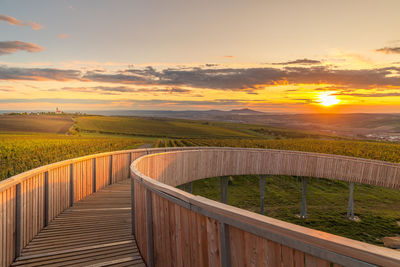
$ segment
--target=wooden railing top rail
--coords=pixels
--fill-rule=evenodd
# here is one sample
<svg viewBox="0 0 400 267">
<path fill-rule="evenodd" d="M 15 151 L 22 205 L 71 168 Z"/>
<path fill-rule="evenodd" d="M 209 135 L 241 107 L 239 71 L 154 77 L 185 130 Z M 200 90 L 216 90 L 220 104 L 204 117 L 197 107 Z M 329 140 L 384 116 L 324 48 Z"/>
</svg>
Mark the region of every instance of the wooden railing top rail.
<svg viewBox="0 0 400 267">
<path fill-rule="evenodd" d="M 154 148 L 134 149 L 108 152 L 93 154 L 71 159 L 61 161 L 38 167 L 16 175 L 1 181 L 0 182 L 0 192 L 36 174 L 70 164 L 97 157 L 122 154 L 129 152 L 133 152 L 137 153 L 147 151 L 152 153 L 156 153 L 157 151 L 164 152 L 178 150 L 210 149 L 221 149 L 221 147 L 167 147 L 163 148 Z M 361 162 L 366 163 L 371 162 L 378 163 L 382 165 L 391 166 L 400 166 L 400 164 L 396 163 L 388 162 L 384 161 L 361 158 L 340 155 L 317 153 L 313 152 L 295 151 L 285 150 L 271 149 L 267 150 L 276 151 L 287 153 L 294 153 L 298 155 L 306 154 L 310 154 L 314 155 L 318 157 L 331 157 L 340 158 L 357 162 Z M 241 150 L 248 150 L 261 151 L 266 149 L 254 148 L 246 148 L 228 147 L 224 147 L 224 149 Z"/>
<path fill-rule="evenodd" d="M 177 150 L 187 150 L 194 149 L 194 147 L 166 147 L 164 148 L 153 148 L 135 149 L 106 152 L 95 154 L 88 155 L 76 158 L 64 160 L 35 168 L 16 175 L 1 181 L 0 182 L 0 192 L 1 192 L 14 185 L 24 181 L 37 174 L 74 163 L 98 157 L 122 154 L 131 152 L 132 153 L 148 152 L 151 153 L 170 151 Z"/>
<path fill-rule="evenodd" d="M 400 266 L 400 253 L 394 250 L 369 244 L 297 225 L 268 217 L 188 193 L 174 187 L 178 185 L 174 179 L 170 186 L 168 182 L 168 177 L 172 176 L 173 171 L 168 171 L 168 174 L 162 175 L 163 171 L 152 171 L 152 167 L 163 169 L 167 169 L 166 165 L 174 166 L 170 168 L 177 171 L 177 177 L 181 177 L 185 171 L 177 170 L 177 166 L 181 168 L 192 168 L 196 162 L 192 162 L 189 156 L 178 157 L 181 155 L 194 155 L 205 152 L 201 149 L 197 150 L 168 152 L 143 156 L 135 160 L 131 166 L 132 175 L 136 180 L 150 190 L 163 197 L 186 206 L 189 209 L 251 233 L 319 257 L 334 262 L 347 266 L 369 266 L 368 264 L 383 266 Z M 280 151 L 286 154 L 311 155 L 323 158 L 337 156 L 306 152 Z M 366 163 L 371 162 L 382 163 L 378 161 L 359 159 L 350 157 L 338 156 L 336 158 Z M 214 152 L 227 152 L 231 153 L 238 152 L 243 152 L 243 149 L 235 149 L 219 148 Z M 156 173 L 158 177 L 151 177 L 151 173 L 146 176 L 145 172 Z M 216 156 L 208 158 L 214 161 L 221 160 Z M 200 178 L 192 179 L 195 175 L 184 182 L 189 182 Z M 400 167 L 400 165 L 390 163 L 386 165 Z M 160 177 L 163 182 L 157 181 Z M 235 175 L 234 170 L 230 175 Z M 197 162 L 200 157 L 196 157 Z"/>
</svg>

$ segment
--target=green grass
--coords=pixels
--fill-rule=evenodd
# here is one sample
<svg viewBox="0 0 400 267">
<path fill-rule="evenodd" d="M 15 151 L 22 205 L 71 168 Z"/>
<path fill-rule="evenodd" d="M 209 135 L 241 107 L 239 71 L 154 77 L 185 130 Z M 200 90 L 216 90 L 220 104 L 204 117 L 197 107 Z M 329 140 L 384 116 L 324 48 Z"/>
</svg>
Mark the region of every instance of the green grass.
<svg viewBox="0 0 400 267">
<path fill-rule="evenodd" d="M 355 213 L 361 220 L 360 222 L 346 220 L 347 204 L 349 191 L 347 183 L 325 179 L 309 179 L 307 197 L 308 218 L 304 220 L 297 217 L 300 211 L 302 186 L 301 179 L 288 176 L 267 176 L 265 199 L 265 215 L 278 219 L 349 238 L 382 246 L 382 237 L 400 235 L 400 227 L 397 223 L 400 219 L 400 191 L 367 185 L 356 184 L 354 193 Z M 230 178 L 227 201 L 228 204 L 258 213 L 260 209 L 259 184 L 258 176 L 234 176 Z M 213 200 L 220 201 L 219 178 L 209 178 L 193 182 L 193 193 Z"/>
</svg>

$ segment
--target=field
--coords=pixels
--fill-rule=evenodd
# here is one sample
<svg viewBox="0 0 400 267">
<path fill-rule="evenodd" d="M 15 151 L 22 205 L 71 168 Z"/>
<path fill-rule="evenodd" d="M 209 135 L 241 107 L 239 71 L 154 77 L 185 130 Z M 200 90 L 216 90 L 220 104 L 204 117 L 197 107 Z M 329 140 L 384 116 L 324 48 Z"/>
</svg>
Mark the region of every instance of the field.
<svg viewBox="0 0 400 267">
<path fill-rule="evenodd" d="M 300 212 L 302 183 L 300 178 L 285 176 L 267 176 L 265 199 L 265 215 L 289 222 L 353 239 L 378 245 L 383 245 L 382 237 L 400 235 L 400 195 L 399 191 L 385 188 L 356 184 L 354 194 L 355 215 L 361 218 L 360 222 L 350 221 L 346 219 L 348 195 L 348 183 L 322 179 L 309 179 L 307 190 L 307 200 L 308 218 L 304 220 L 297 217 Z M 232 176 L 229 181 L 227 203 L 234 206 L 255 212 L 260 212 L 259 181 L 257 176 Z M 193 183 L 193 194 L 220 201 L 219 178 L 208 178 Z"/>
<path fill-rule="evenodd" d="M 216 146 L 265 148 L 308 151 L 353 156 L 400 163 L 400 144 L 339 139 L 335 137 L 303 132 L 269 127 L 261 125 L 198 121 L 174 119 L 154 119 L 125 117 L 80 116 L 72 118 L 75 124 L 68 130 L 69 135 L 45 133 L 52 122 L 40 124 L 33 117 L 26 125 L 26 130 L 42 132 L 43 133 L 16 133 L 17 126 L 6 132 L 0 133 L 0 180 L 30 169 L 53 162 L 99 152 L 135 148 L 143 144 L 153 143 L 155 147 L 196 146 Z M 310 179 L 307 197 L 309 218 L 300 221 L 296 216 L 299 212 L 301 200 L 301 184 L 298 178 L 283 176 L 268 176 L 265 197 L 265 215 L 290 222 L 374 244 L 382 245 L 381 237 L 400 235 L 400 195 L 399 191 L 377 187 L 357 184 L 355 188 L 355 213 L 362 220 L 358 222 L 349 221 L 345 218 L 348 196 L 348 184 L 324 179 Z M 259 199 L 258 176 L 235 176 L 230 178 L 228 193 L 228 204 L 253 211 L 259 212 Z M 215 177 L 194 182 L 193 193 L 219 201 L 219 180 Z M 30 118 L 19 115 L 16 119 L 20 125 Z"/>
<path fill-rule="evenodd" d="M 178 144 L 184 143 L 185 145 L 194 146 L 206 146 L 229 147 L 267 148 L 272 149 L 293 150 L 332 154 L 350 156 L 387 161 L 396 163 L 400 163 L 400 144 L 384 142 L 359 141 L 355 140 L 330 140 L 302 138 L 296 139 L 267 140 L 253 139 L 210 139 L 181 139 L 169 141 L 170 142 L 178 142 Z"/>
<path fill-rule="evenodd" d="M 263 139 L 311 137 L 323 137 L 320 135 L 308 132 L 304 132 L 282 129 L 265 127 L 265 125 L 258 125 L 234 123 L 210 121 L 186 120 L 158 118 L 124 117 L 88 116 L 75 117 L 76 124 L 74 129 L 78 132 L 101 133 L 106 134 L 120 134 L 136 136 L 147 136 L 173 138 L 261 138 Z"/>
<path fill-rule="evenodd" d="M 13 132 L 33 132 L 54 133 L 58 133 L 60 134 L 67 133 L 74 123 L 72 117 L 67 115 L 2 115 L 0 118 L 0 132 L 4 131 Z"/>
<path fill-rule="evenodd" d="M 4 179 L 25 171 L 47 164 L 63 160 L 101 152 L 135 148 L 145 142 L 141 139 L 116 137 L 112 138 L 106 137 L 93 137 L 89 136 L 83 137 L 49 134 L 16 134 L 2 133 L 0 136 L 0 180 Z"/>
</svg>

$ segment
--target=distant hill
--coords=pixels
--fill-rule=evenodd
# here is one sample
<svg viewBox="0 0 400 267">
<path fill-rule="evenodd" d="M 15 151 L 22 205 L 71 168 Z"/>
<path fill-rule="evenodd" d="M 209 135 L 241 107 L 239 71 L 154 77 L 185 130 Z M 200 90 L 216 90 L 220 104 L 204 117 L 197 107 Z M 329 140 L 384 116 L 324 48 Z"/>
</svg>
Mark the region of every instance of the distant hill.
<svg viewBox="0 0 400 267">
<path fill-rule="evenodd" d="M 97 111 L 98 114 L 109 115 L 156 117 L 214 121 L 242 123 L 264 125 L 271 127 L 275 127 L 316 132 L 323 134 L 345 136 L 345 137 L 370 139 L 392 141 L 400 141 L 400 114 L 369 114 L 365 113 L 343 114 L 290 114 L 268 113 L 258 111 L 250 109 L 234 109 L 229 111 L 216 110 L 198 111 L 191 110 L 181 111 L 145 110 L 115 111 Z"/>
</svg>

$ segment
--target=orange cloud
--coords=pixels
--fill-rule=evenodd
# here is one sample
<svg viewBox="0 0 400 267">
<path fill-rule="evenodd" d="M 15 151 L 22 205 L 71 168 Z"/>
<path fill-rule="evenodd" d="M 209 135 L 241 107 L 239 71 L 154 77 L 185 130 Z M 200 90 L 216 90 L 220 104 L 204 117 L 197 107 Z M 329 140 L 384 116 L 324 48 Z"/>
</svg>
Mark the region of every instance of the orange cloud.
<svg viewBox="0 0 400 267">
<path fill-rule="evenodd" d="M 58 38 L 63 39 L 65 39 L 69 37 L 69 35 L 67 34 L 60 34 L 59 33 Z"/>
<path fill-rule="evenodd" d="M 19 41 L 8 41 L 4 42 L 0 42 L 0 55 L 9 54 L 14 53 L 18 51 L 37 52 L 44 50 L 44 48 L 32 43 L 23 42 Z"/>
<path fill-rule="evenodd" d="M 43 28 L 43 26 L 39 24 L 33 22 L 27 21 L 29 22 L 24 22 L 13 17 L 5 15 L 0 14 L 0 21 L 2 21 L 6 22 L 11 25 L 26 26 L 30 27 L 34 30 L 39 30 Z"/>
</svg>

